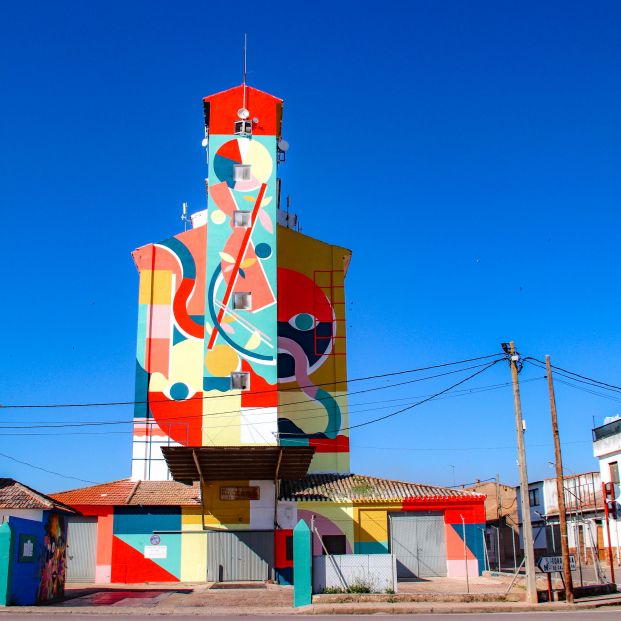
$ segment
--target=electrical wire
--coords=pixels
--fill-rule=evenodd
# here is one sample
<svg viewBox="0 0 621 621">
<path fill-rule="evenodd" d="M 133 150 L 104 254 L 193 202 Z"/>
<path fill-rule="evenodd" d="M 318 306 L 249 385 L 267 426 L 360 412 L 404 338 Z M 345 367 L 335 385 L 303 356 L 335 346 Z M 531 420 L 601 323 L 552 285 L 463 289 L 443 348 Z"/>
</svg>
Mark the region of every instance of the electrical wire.
<svg viewBox="0 0 621 621">
<path fill-rule="evenodd" d="M 16 458 L 12 456 L 2 453 L 0 453 L 0 456 L 17 463 L 23 465 L 27 466 L 34 469 L 65 478 L 93 484 L 97 484 L 97 482 L 65 474 L 50 470 Z"/>
<path fill-rule="evenodd" d="M 101 431 L 79 432 L 60 432 L 56 433 L 52 431 L 43 433 L 22 432 L 14 433 L 2 433 L 0 437 L 19 436 L 48 436 L 97 435 L 128 434 L 135 431 L 132 429 L 120 431 Z M 447 394 L 438 398 L 437 400 L 457 398 L 474 394 L 496 390 L 511 386 L 512 382 L 507 382 L 486 386 L 463 389 L 451 394 Z M 391 408 L 391 405 L 352 411 L 352 406 L 347 407 L 348 415 Z M 429 395 L 419 395 L 390 400 L 386 401 L 404 401 L 431 396 Z M 295 421 L 309 420 L 319 418 L 324 418 L 325 414 L 321 416 L 296 417 Z M 541 381 L 545 376 L 522 380 L 521 384 L 537 381 Z M 216 429 L 229 427 L 227 426 L 209 426 L 209 429 Z M 239 424 L 243 426 L 248 425 L 255 425 L 256 423 L 248 423 L 240 422 Z M 368 404 L 377 404 L 385 403 L 385 401 L 375 401 Z M 36 429 L 40 428 L 31 421 L 32 427 L 28 428 Z M 308 411 L 316 411 L 321 408 L 309 408 Z M 128 420 L 124 424 L 132 424 L 136 421 Z M 300 409 L 292 413 L 296 413 L 304 411 Z M 158 424 L 155 420 L 152 424 Z M 112 422 L 109 424 L 117 424 Z"/>
<path fill-rule="evenodd" d="M 118 421 L 85 421 L 66 423 L 48 423 L 37 425 L 0 425 L 0 429 L 56 428 L 96 426 L 102 426 L 115 424 L 129 424 L 135 422 L 135 418 Z M 481 364 L 445 372 L 425 377 L 357 391 L 346 392 L 336 396 L 348 396 L 378 391 L 428 380 L 465 371 L 474 368 L 479 368 L 486 363 Z M 239 408 L 236 409 L 217 412 L 210 412 L 194 415 L 178 416 L 174 422 L 188 421 L 192 419 L 202 419 L 209 416 L 215 416 L 222 417 L 226 415 L 235 416 L 239 416 Z M 301 404 L 308 405 L 308 399 L 280 405 L 280 408 L 290 405 L 294 405 Z M 331 395 L 317 398 L 316 401 L 331 401 L 335 398 Z M 248 412 L 265 409 L 260 407 L 253 407 L 244 409 Z M 184 403 L 167 400 L 166 403 Z M 501 358 L 493 363 L 498 362 L 505 358 Z"/>
<path fill-rule="evenodd" d="M 312 384 L 305 386 L 295 386 L 288 388 L 275 386 L 273 389 L 262 391 L 253 391 L 253 395 L 278 392 L 291 391 L 298 391 L 305 388 L 312 388 L 372 380 L 430 370 L 472 362 L 499 356 L 499 353 L 482 356 L 472 358 L 412 369 L 342 380 L 337 380 L 320 384 Z M 4 405 L 0 404 L 0 409 L 25 409 L 56 408 L 98 407 L 132 405 L 144 404 L 158 402 L 155 400 L 150 400 L 146 401 L 127 401 L 105 402 L 79 403 L 55 404 L 12 404 Z M 231 397 L 227 394 L 221 395 L 210 395 L 202 397 L 202 399 L 214 399 Z M 169 402 L 168 398 L 167 400 L 159 400 L 162 402 Z"/>
<path fill-rule="evenodd" d="M 560 374 L 567 376 L 567 375 L 574 376 L 574 377 L 567 378 L 577 382 L 594 384 L 603 389 L 611 390 L 617 392 L 621 392 L 621 386 L 611 384 L 582 375 L 555 365 L 551 364 L 551 367 Z M 534 361 L 540 364 L 542 368 L 546 369 L 546 363 L 534 357 L 526 357 L 525 361 Z"/>
</svg>

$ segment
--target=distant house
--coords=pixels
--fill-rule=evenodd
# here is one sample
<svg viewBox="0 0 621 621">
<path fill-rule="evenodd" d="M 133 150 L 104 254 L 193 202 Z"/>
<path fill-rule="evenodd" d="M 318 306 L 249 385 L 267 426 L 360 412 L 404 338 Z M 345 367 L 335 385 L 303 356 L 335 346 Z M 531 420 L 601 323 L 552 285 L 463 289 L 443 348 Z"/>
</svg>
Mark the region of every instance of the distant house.
<svg viewBox="0 0 621 621">
<path fill-rule="evenodd" d="M 63 596 L 66 573 L 67 539 L 65 518 L 76 512 L 70 507 L 11 478 L 0 478 L 0 564 L 0 605 L 29 605 L 46 602 Z"/>
<path fill-rule="evenodd" d="M 518 501 L 515 487 L 495 481 L 478 482 L 464 489 L 486 495 L 485 506 L 486 521 L 485 532 L 486 547 L 490 569 L 511 569 L 521 562 L 521 554 L 519 538 Z"/>
<path fill-rule="evenodd" d="M 620 549 L 621 541 L 620 535 L 621 527 L 621 507 L 619 503 L 621 499 L 619 467 L 621 460 L 621 417 L 606 420 L 605 424 L 593 429 L 593 447 L 594 455 L 599 461 L 601 483 L 609 486 L 614 497 L 610 504 L 611 513 L 609 521 L 611 545 L 618 564 L 621 564 L 621 553 Z M 603 528 L 602 538 L 604 546 L 608 545 L 607 529 Z M 603 498 L 599 506 L 603 507 Z"/>
</svg>

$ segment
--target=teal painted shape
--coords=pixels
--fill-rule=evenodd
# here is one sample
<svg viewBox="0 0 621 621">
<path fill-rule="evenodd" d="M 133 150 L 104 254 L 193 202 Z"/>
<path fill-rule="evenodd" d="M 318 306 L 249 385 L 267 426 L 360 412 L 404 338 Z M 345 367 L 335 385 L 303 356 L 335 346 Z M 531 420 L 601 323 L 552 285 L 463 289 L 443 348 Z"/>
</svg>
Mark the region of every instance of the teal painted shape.
<svg viewBox="0 0 621 621">
<path fill-rule="evenodd" d="M 482 530 L 485 528 L 485 524 L 465 524 L 466 542 L 467 547 L 477 559 L 479 575 L 485 570 L 485 555 L 483 541 L 483 534 Z M 464 528 L 462 524 L 452 524 L 452 526 L 455 531 L 463 541 Z"/>
<path fill-rule="evenodd" d="M 174 326 L 173 329 L 173 346 L 186 340 L 187 340 L 187 337 L 180 332 L 176 326 Z"/>
<path fill-rule="evenodd" d="M 182 266 L 182 278 L 196 279 L 196 267 L 194 259 L 190 251 L 181 241 L 174 237 L 160 243 L 161 245 L 169 249 L 173 253 L 174 253 L 179 260 Z"/>
<path fill-rule="evenodd" d="M 309 438 L 285 438 L 283 437 L 279 439 L 279 444 L 282 446 L 309 446 Z M 281 420 L 283 419 L 278 419 Z"/>
<path fill-rule="evenodd" d="M 203 326 L 205 322 L 205 318 L 204 315 L 190 315 L 190 319 L 191 319 L 197 324 Z"/>
<path fill-rule="evenodd" d="M 137 359 L 135 370 L 135 393 L 134 418 L 144 418 L 148 417 L 148 393 L 149 375 Z"/>
<path fill-rule="evenodd" d="M 355 542 L 354 549 L 355 554 L 384 554 L 388 553 L 388 541 L 376 541 L 374 542 Z"/>
<path fill-rule="evenodd" d="M 9 606 L 12 589 L 12 571 L 13 549 L 13 539 L 11 527 L 7 521 L 0 525 L 0 606 Z"/>
<path fill-rule="evenodd" d="M 231 390 L 231 382 L 230 377 L 219 378 L 215 377 L 203 377 L 203 391 L 217 390 L 221 392 L 225 392 Z"/>
<path fill-rule="evenodd" d="M 311 534 L 308 525 L 301 519 L 293 530 L 294 584 L 294 607 L 306 606 L 312 604 L 312 581 L 311 570 L 312 566 L 311 547 Z"/>
<path fill-rule="evenodd" d="M 167 546 L 167 558 L 164 559 L 158 558 L 149 559 L 154 563 L 158 565 L 176 577 L 180 579 L 181 575 L 181 534 L 160 534 L 160 542 L 157 547 Z M 136 550 L 141 554 L 144 554 L 145 546 L 151 546 L 150 539 L 153 533 L 129 534 L 119 534 L 115 533 L 115 536 Z"/>
<path fill-rule="evenodd" d="M 148 304 L 138 304 L 137 342 L 136 357 L 138 362 L 144 369 L 145 365 L 145 355 L 147 332 L 147 321 L 148 313 L 147 315 Z"/>
</svg>

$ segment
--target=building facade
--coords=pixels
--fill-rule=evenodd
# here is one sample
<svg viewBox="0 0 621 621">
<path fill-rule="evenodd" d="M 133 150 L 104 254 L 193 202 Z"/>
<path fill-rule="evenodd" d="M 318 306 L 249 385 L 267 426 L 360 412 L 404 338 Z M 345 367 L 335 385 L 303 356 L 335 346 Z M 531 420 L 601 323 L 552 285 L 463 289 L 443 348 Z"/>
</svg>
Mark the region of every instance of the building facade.
<svg viewBox="0 0 621 621">
<path fill-rule="evenodd" d="M 593 447 L 594 455 L 599 461 L 601 484 L 608 486 L 608 527 L 603 529 L 603 542 L 606 547 L 610 544 L 613 550 L 617 565 L 621 565 L 621 494 L 619 468 L 621 461 L 621 416 L 607 418 L 604 424 L 593 429 Z M 610 540 L 608 536 L 608 529 L 610 533 Z"/>
<path fill-rule="evenodd" d="M 282 100 L 244 84 L 204 99 L 205 141 L 208 165 L 207 208 L 191 216 L 192 228 L 161 242 L 143 245 L 132 254 L 140 276 L 136 368 L 136 400 L 131 479 L 55 495 L 81 512 L 98 539 L 95 566 L 85 573 L 101 582 L 268 579 L 290 584 L 293 578 L 290 540 L 293 527 L 301 519 L 312 525 L 315 554 L 395 553 L 401 578 L 480 573 L 483 567 L 484 495 L 350 474 L 347 398 L 345 280 L 352 253 L 344 247 L 314 239 L 295 230 L 291 215 L 280 209 L 278 168 L 285 159 L 287 145 L 282 139 Z"/>
</svg>

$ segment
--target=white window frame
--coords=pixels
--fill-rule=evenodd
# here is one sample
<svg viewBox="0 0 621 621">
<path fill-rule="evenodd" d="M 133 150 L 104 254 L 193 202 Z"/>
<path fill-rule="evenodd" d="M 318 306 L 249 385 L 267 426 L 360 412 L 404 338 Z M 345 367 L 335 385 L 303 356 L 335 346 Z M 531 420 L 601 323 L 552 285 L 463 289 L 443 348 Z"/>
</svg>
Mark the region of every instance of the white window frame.
<svg viewBox="0 0 621 621">
<path fill-rule="evenodd" d="M 251 212 L 240 210 L 236 210 L 233 215 L 234 226 L 240 228 L 249 228 L 251 225 Z"/>
<path fill-rule="evenodd" d="M 233 181 L 252 181 L 252 176 L 251 165 L 247 164 L 234 164 L 233 169 Z"/>
<path fill-rule="evenodd" d="M 250 372 L 231 372 L 231 390 L 237 390 L 246 391 L 250 389 Z"/>
<path fill-rule="evenodd" d="M 252 296 L 251 292 L 233 292 L 233 310 L 252 310 Z"/>
</svg>

